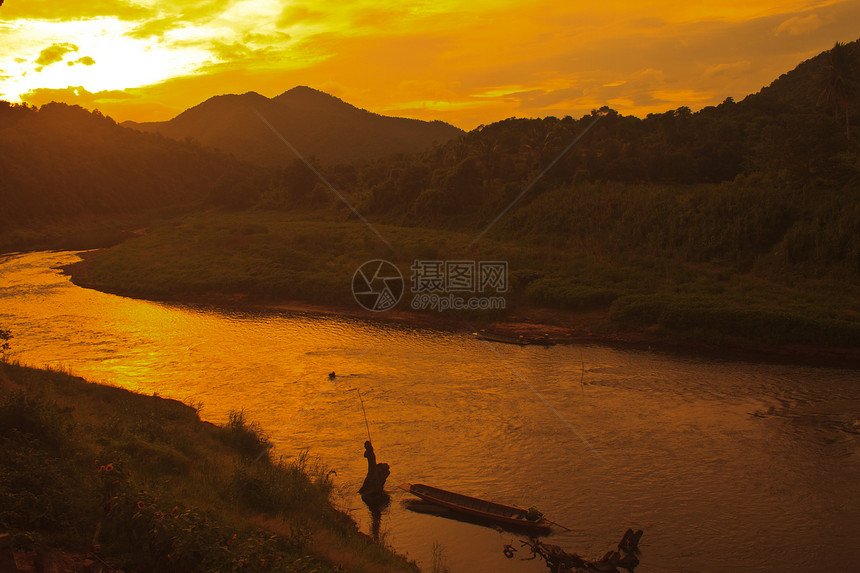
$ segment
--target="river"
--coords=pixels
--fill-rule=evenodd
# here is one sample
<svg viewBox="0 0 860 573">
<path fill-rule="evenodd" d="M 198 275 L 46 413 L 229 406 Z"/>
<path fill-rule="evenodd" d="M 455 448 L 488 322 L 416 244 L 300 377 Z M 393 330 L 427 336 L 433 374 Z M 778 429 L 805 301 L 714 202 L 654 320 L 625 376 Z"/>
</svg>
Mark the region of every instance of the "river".
<svg viewBox="0 0 860 573">
<path fill-rule="evenodd" d="M 242 408 L 269 433 L 282 456 L 292 457 L 304 450 L 337 473 L 337 504 L 355 518 L 363 531 L 371 532 L 370 512 L 355 493 L 364 475 L 363 443 L 368 435 L 357 391 L 361 391 L 378 460 L 391 464 L 392 502 L 381 517 L 381 540 L 429 570 L 435 544 L 452 572 L 546 572 L 543 562 L 504 558 L 502 548 L 518 537 L 479 526 L 409 511 L 402 503 L 410 496 L 394 487 L 403 482 L 424 483 L 527 508 L 533 504 L 572 531 L 559 530 L 545 540 L 587 557 L 598 557 L 613 548 L 627 528 L 644 529 L 638 572 L 695 571 L 855 571 L 860 530 L 860 374 L 855 370 L 735 361 L 581 345 L 562 345 L 549 348 L 486 343 L 458 333 L 310 313 L 234 310 L 198 305 L 158 303 L 115 296 L 74 286 L 57 268 L 79 259 L 73 252 L 46 252 L 0 257 L 0 326 L 13 331 L 13 357 L 28 365 L 62 367 L 87 379 L 202 404 L 201 418 L 223 423 L 231 409 Z"/>
</svg>

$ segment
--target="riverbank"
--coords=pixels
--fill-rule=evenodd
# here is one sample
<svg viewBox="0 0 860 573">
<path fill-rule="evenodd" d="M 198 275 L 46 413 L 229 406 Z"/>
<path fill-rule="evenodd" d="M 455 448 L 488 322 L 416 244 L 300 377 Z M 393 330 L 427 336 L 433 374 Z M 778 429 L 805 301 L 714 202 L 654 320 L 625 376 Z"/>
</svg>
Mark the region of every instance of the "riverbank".
<svg viewBox="0 0 860 573">
<path fill-rule="evenodd" d="M 305 301 L 255 297 L 242 293 L 226 293 L 214 291 L 199 293 L 150 293 L 137 289 L 128 289 L 94 280 L 91 273 L 100 253 L 93 251 L 80 254 L 82 261 L 62 268 L 76 285 L 122 296 L 165 302 L 199 304 L 255 311 L 281 311 L 344 316 L 362 320 L 389 322 L 415 328 L 425 328 L 455 332 L 473 332 L 480 330 L 529 339 L 541 339 L 560 344 L 593 344 L 623 348 L 730 359 L 855 368 L 860 368 L 860 347 L 831 347 L 802 344 L 776 344 L 722 336 L 720 340 L 696 338 L 695 333 L 673 333 L 654 328 L 642 330 L 614 328 L 611 314 L 608 309 L 585 312 L 575 312 L 520 304 L 506 314 L 438 312 L 404 310 L 404 302 L 389 311 L 373 312 L 362 309 L 358 304 L 316 303 Z"/>
<path fill-rule="evenodd" d="M 233 413 L 227 426 L 217 426 L 200 420 L 197 409 L 180 402 L 93 383 L 63 372 L 40 370 L 0 361 L 0 524 L 12 537 L 17 562 L 23 572 L 42 561 L 43 567 L 102 566 L 104 571 L 311 571 L 417 572 L 419 568 L 358 532 L 354 521 L 332 505 L 332 474 L 320 464 L 301 456 L 294 460 L 276 460 L 263 433 L 240 412 Z"/>
</svg>

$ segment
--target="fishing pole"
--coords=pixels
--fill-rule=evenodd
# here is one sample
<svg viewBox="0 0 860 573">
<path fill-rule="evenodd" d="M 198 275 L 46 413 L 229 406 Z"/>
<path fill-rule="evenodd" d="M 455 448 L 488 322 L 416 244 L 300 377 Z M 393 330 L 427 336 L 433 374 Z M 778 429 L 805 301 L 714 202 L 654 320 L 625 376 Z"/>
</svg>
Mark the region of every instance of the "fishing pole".
<svg viewBox="0 0 860 573">
<path fill-rule="evenodd" d="M 558 523 L 554 521 L 550 520 L 545 517 L 544 516 L 544 520 L 550 523 L 568 531 L 573 531 L 572 529 Z"/>
<path fill-rule="evenodd" d="M 581 389 L 584 394 L 584 355 L 582 349 L 581 350 Z"/>
<path fill-rule="evenodd" d="M 365 408 L 362 396 L 359 388 L 356 388 L 361 404 L 368 436 L 368 441 L 372 441 L 371 439 L 368 422 Z"/>
</svg>

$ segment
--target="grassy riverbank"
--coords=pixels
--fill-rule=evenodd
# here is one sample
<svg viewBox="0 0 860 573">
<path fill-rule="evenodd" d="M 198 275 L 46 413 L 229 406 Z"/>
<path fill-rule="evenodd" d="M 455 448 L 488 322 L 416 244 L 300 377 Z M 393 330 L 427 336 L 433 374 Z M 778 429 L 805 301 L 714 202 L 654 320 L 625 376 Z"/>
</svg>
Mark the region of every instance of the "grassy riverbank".
<svg viewBox="0 0 860 573">
<path fill-rule="evenodd" d="M 417 567 L 360 534 L 351 518 L 332 507 L 332 474 L 305 457 L 282 461 L 269 455 L 268 442 L 258 428 L 236 412 L 224 427 L 200 421 L 197 410 L 180 402 L 91 383 L 65 373 L 33 369 L 0 361 L 0 526 L 0 533 L 12 532 L 19 560 L 52 559 L 61 565 L 91 560 L 129 571 L 367 571 L 418 571 Z"/>
<path fill-rule="evenodd" d="M 647 343 L 781 349 L 790 353 L 842 347 L 850 355 L 860 347 L 860 286 L 835 276 L 820 278 L 733 266 L 717 261 L 690 261 L 631 250 L 630 255 L 557 247 L 550 243 L 483 239 L 474 250 L 468 247 L 475 235 L 459 231 L 385 225 L 375 226 L 394 248 L 389 250 L 363 223 L 330 212 L 326 214 L 254 210 L 237 213 L 215 212 L 192 215 L 152 228 L 144 235 L 90 255 L 86 264 L 70 270 L 78 284 L 136 297 L 277 305 L 286 302 L 302 302 L 350 312 L 358 308 L 351 294 L 351 280 L 357 268 L 367 260 L 382 258 L 397 264 L 406 279 L 407 292 L 397 309 L 408 309 L 410 268 L 414 260 L 500 260 L 508 262 L 510 284 L 506 311 L 428 312 L 418 318 L 441 323 L 467 318 L 471 323 L 491 327 L 498 322 L 540 323 L 559 327 L 553 332 L 567 332 L 570 338 L 633 339 Z"/>
</svg>

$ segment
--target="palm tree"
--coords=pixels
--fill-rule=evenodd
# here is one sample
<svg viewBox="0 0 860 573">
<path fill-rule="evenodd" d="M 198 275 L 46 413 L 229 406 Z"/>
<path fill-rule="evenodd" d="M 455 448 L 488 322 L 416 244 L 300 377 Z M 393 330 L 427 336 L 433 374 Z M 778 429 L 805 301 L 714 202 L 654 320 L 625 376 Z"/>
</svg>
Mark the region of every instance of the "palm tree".
<svg viewBox="0 0 860 573">
<path fill-rule="evenodd" d="M 499 158 L 499 145 L 486 134 L 483 138 L 478 140 L 475 146 L 474 156 L 478 161 L 481 166 L 483 175 L 483 187 L 486 189 L 494 178 L 496 173 L 496 165 Z"/>
<path fill-rule="evenodd" d="M 836 42 L 833 48 L 828 52 L 822 84 L 822 90 L 818 100 L 818 105 L 824 105 L 835 109 L 837 120 L 840 109 L 844 110 L 846 126 L 846 135 L 850 140 L 850 123 L 849 112 L 850 106 L 857 94 L 858 89 L 857 70 L 857 65 L 854 53 L 854 46 Z"/>
</svg>

